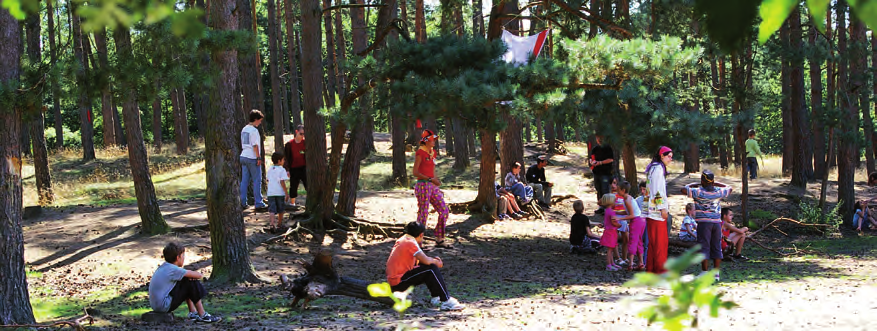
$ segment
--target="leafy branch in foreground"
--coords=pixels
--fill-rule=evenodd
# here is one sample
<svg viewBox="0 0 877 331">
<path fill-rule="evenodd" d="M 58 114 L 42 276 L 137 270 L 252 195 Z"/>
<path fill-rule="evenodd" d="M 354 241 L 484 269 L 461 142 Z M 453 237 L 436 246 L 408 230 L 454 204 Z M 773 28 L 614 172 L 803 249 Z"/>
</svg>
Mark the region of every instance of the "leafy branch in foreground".
<svg viewBox="0 0 877 331">
<path fill-rule="evenodd" d="M 401 315 L 412 305 L 412 301 L 407 298 L 409 294 L 413 291 L 414 287 L 409 287 L 405 292 L 393 292 L 389 283 L 383 282 L 385 283 L 370 284 L 367 288 L 370 295 L 374 297 L 388 297 L 394 301 L 393 309 L 397 311 Z"/>
<path fill-rule="evenodd" d="M 696 277 L 692 275 L 682 275 L 683 271 L 690 266 L 699 264 L 704 259 L 704 255 L 700 253 L 700 245 L 697 245 L 678 257 L 669 259 L 665 264 L 667 272 L 661 275 L 645 272 L 637 273 L 633 279 L 625 283 L 624 286 L 631 287 L 663 287 L 671 290 L 671 294 L 665 294 L 658 298 L 656 302 L 640 311 L 639 315 L 647 319 L 649 325 L 656 322 L 662 324 L 665 330 L 681 330 L 687 327 L 698 327 L 698 308 L 709 308 L 710 316 L 714 318 L 718 316 L 719 308 L 731 309 L 739 305 L 731 301 L 722 300 L 723 292 L 717 291 L 714 285 L 717 270 L 712 270 Z M 690 324 L 685 325 L 688 320 Z"/>
</svg>

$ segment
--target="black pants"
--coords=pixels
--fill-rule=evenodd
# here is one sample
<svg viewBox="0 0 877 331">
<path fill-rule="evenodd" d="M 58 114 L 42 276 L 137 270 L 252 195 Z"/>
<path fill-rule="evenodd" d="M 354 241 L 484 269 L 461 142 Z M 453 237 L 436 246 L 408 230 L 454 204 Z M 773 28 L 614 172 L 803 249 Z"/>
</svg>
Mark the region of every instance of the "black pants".
<svg viewBox="0 0 877 331">
<path fill-rule="evenodd" d="M 290 180 L 289 190 L 289 194 L 290 198 L 295 198 L 299 195 L 297 193 L 300 182 L 307 190 L 307 177 L 306 168 L 304 165 L 303 167 L 291 168 L 289 172 Z"/>
<path fill-rule="evenodd" d="M 183 278 L 182 280 L 178 281 L 170 293 L 172 300 L 168 312 L 172 312 L 177 309 L 180 305 L 190 299 L 194 303 L 198 302 L 208 294 L 201 282 L 197 280 L 187 278 Z"/>
<path fill-rule="evenodd" d="M 432 297 L 440 297 L 441 302 L 447 301 L 449 298 L 446 285 L 440 270 L 436 265 L 427 265 L 425 266 L 419 266 L 405 273 L 401 278 L 401 282 L 390 288 L 395 292 L 399 292 L 407 290 L 409 287 L 422 284 L 426 284 Z"/>
<path fill-rule="evenodd" d="M 597 201 L 599 202 L 604 194 L 611 193 L 611 189 L 612 175 L 598 175 L 594 174 L 594 182 L 595 188 L 597 192 Z"/>
<path fill-rule="evenodd" d="M 757 178 L 758 168 L 758 163 L 757 158 L 753 157 L 747 157 L 747 161 L 749 169 L 750 175 L 750 179 L 755 179 Z"/>
</svg>

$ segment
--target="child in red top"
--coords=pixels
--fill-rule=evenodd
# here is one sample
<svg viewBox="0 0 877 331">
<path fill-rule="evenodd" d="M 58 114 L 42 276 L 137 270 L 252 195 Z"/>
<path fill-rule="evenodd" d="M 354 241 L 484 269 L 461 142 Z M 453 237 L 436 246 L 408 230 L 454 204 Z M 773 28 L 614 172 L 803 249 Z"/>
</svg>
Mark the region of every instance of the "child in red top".
<svg viewBox="0 0 877 331">
<path fill-rule="evenodd" d="M 606 259 L 607 263 L 606 270 L 611 271 L 617 271 L 622 268 L 614 263 L 613 257 L 615 249 L 618 243 L 618 235 L 617 230 L 620 225 L 615 218 L 617 217 L 612 207 L 615 203 L 616 195 L 611 193 L 606 193 L 600 200 L 600 206 L 604 207 L 604 231 L 600 241 L 600 244 L 607 248 L 607 252 Z"/>
<path fill-rule="evenodd" d="M 430 203 L 438 213 L 438 222 L 435 229 L 436 247 L 441 248 L 452 248 L 444 243 L 445 224 L 448 218 L 449 210 L 443 198 L 443 192 L 438 188 L 441 184 L 440 180 L 435 177 L 435 163 L 434 161 L 436 154 L 433 148 L 438 137 L 432 130 L 424 130 L 422 134 L 422 138 L 419 149 L 415 152 L 415 162 L 413 168 L 413 174 L 417 181 L 414 187 L 418 205 L 417 221 L 425 227 L 427 224 L 429 207 Z"/>
<path fill-rule="evenodd" d="M 419 248 L 423 240 L 425 227 L 417 222 L 409 222 L 405 228 L 406 234 L 397 240 L 389 257 L 386 264 L 387 280 L 394 292 L 402 292 L 413 286 L 426 284 L 433 298 L 431 301 L 433 305 L 440 305 L 441 310 L 461 310 L 466 308 L 454 298 L 450 297 L 440 269 L 443 265 L 443 261 L 439 257 L 433 258 L 428 256 Z M 419 262 L 420 266 L 414 267 Z"/>
</svg>

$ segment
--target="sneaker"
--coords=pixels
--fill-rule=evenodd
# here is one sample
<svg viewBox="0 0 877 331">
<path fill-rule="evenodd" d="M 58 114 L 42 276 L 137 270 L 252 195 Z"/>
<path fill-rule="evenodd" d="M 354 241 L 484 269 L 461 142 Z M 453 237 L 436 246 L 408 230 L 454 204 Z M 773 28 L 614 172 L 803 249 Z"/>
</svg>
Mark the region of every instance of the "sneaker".
<svg viewBox="0 0 877 331">
<path fill-rule="evenodd" d="M 432 297 L 431 301 L 430 302 L 432 306 L 436 307 L 440 307 L 442 304 L 441 300 L 440 302 L 440 297 L 436 296 L 437 297 Z"/>
<path fill-rule="evenodd" d="M 620 267 L 616 265 L 607 265 L 606 268 L 607 271 L 619 271 L 620 269 Z"/>
<path fill-rule="evenodd" d="M 615 262 L 615 264 L 620 266 L 624 266 L 628 264 L 628 261 L 621 259 L 617 259 Z"/>
<path fill-rule="evenodd" d="M 513 213 L 509 215 L 511 218 L 517 220 L 521 218 L 522 217 L 515 213 Z"/>
<path fill-rule="evenodd" d="M 243 205 L 241 205 L 241 209 L 244 210 L 246 210 L 250 208 L 252 206 L 245 204 Z"/>
<path fill-rule="evenodd" d="M 738 255 L 732 255 L 733 258 L 736 259 L 743 261 L 747 261 L 750 259 L 740 254 L 736 254 Z"/>
<path fill-rule="evenodd" d="M 455 298 L 451 297 L 446 301 L 441 303 L 440 309 L 443 311 L 459 311 L 465 309 L 466 306 L 458 302 Z"/>
<path fill-rule="evenodd" d="M 715 275 L 715 282 L 720 282 L 720 274 L 718 271 Z"/>
<path fill-rule="evenodd" d="M 192 321 L 196 321 L 201 317 L 196 313 L 198 312 L 190 312 L 187 317 L 188 320 Z"/>
<path fill-rule="evenodd" d="M 498 217 L 499 220 L 503 220 L 508 219 L 511 217 L 506 214 L 499 214 Z"/>
<path fill-rule="evenodd" d="M 518 212 L 521 216 L 530 216 L 531 214 L 529 212 L 522 210 Z"/>
<path fill-rule="evenodd" d="M 212 323 L 221 321 L 222 319 L 221 317 L 213 316 L 208 313 L 205 312 L 205 314 L 201 316 L 198 317 L 197 322 L 208 323 Z"/>
</svg>

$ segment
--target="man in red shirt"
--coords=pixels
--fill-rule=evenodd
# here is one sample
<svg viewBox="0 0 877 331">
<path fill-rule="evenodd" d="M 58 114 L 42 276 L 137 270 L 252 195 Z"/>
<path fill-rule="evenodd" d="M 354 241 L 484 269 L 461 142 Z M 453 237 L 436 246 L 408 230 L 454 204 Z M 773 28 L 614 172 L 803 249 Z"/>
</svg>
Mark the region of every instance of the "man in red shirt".
<svg viewBox="0 0 877 331">
<path fill-rule="evenodd" d="M 450 297 L 440 269 L 444 265 L 439 257 L 434 258 L 427 256 L 420 247 L 424 237 L 425 226 L 417 222 L 409 222 L 405 228 L 405 235 L 397 240 L 389 257 L 386 264 L 387 280 L 394 292 L 401 292 L 406 290 L 410 287 L 426 283 L 432 297 L 431 303 L 436 306 L 440 306 L 441 310 L 463 310 L 466 306 L 461 304 L 454 298 Z M 419 266 L 415 266 L 419 261 Z"/>
<path fill-rule="evenodd" d="M 295 205 L 295 200 L 297 196 L 298 187 L 300 182 L 307 189 L 306 156 L 305 152 L 304 129 L 304 125 L 297 125 L 293 139 L 289 140 L 284 147 L 284 166 L 289 173 L 290 182 L 289 189 L 290 204 Z"/>
</svg>

